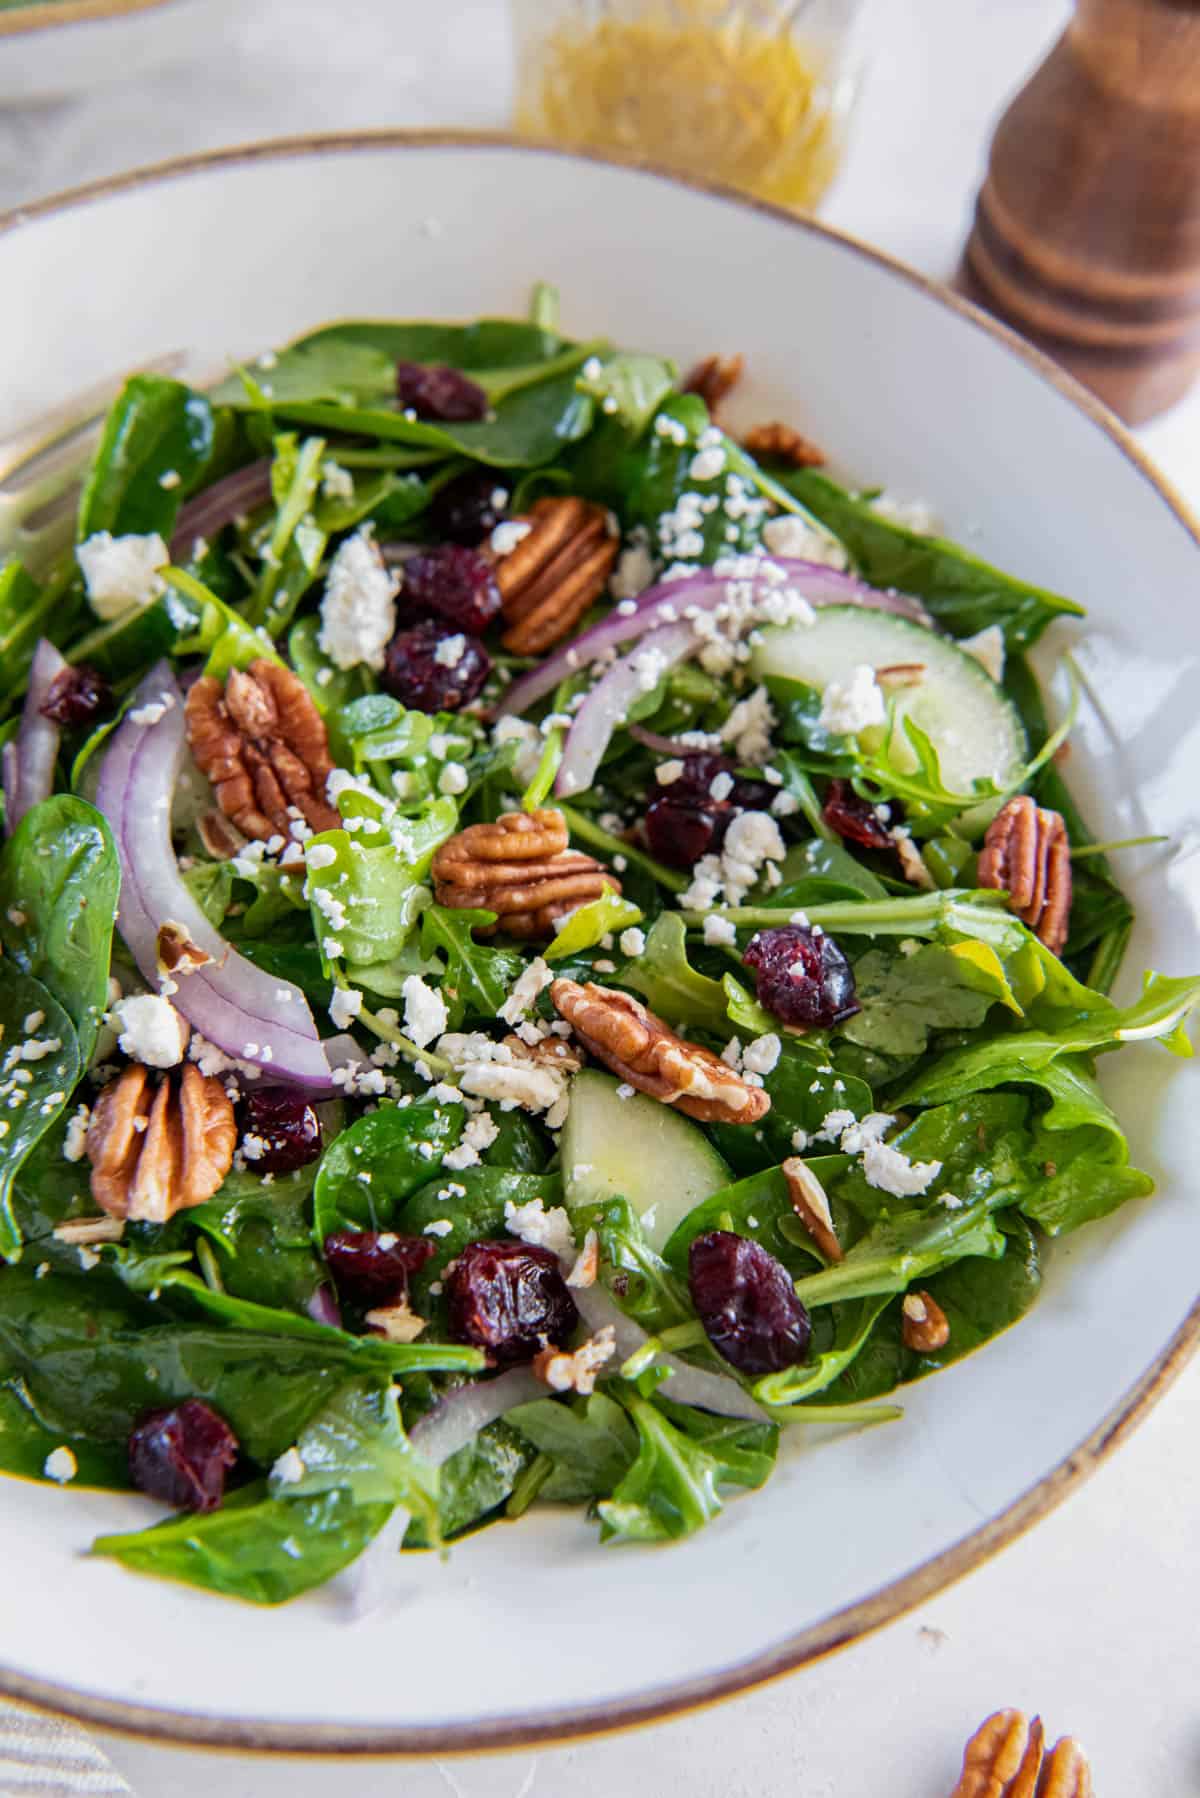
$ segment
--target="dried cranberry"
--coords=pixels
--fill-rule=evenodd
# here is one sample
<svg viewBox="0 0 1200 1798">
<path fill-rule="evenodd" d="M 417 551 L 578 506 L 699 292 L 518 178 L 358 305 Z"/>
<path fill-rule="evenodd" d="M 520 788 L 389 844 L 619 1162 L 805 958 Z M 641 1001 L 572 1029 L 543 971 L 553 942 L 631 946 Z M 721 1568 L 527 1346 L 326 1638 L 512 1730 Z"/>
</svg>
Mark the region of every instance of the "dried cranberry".
<svg viewBox="0 0 1200 1798">
<path fill-rule="evenodd" d="M 410 1276 L 419 1271 L 436 1252 L 434 1241 L 427 1237 L 412 1237 L 374 1231 L 343 1231 L 327 1235 L 324 1242 L 325 1258 L 340 1293 L 366 1305 L 398 1298 L 406 1293 Z"/>
<path fill-rule="evenodd" d="M 857 794 L 849 781 L 839 778 L 831 781 L 822 810 L 823 820 L 842 837 L 867 848 L 888 851 L 895 847 L 888 828 L 896 821 L 895 808 L 889 803 L 875 804 Z"/>
<path fill-rule="evenodd" d="M 468 1244 L 444 1278 L 451 1338 L 486 1349 L 495 1363 L 508 1364 L 531 1359 L 545 1343 L 564 1344 L 578 1323 L 577 1308 L 552 1251 L 517 1241 L 483 1241 Z"/>
<path fill-rule="evenodd" d="M 738 809 L 766 809 L 773 791 L 766 783 L 735 777 L 730 760 L 712 752 L 699 752 L 682 757 L 682 772 L 666 786 L 656 785 L 645 819 L 646 838 L 653 854 L 672 867 L 691 868 L 702 855 L 719 848 L 732 817 Z M 717 797 L 711 789 L 717 783 Z"/>
<path fill-rule="evenodd" d="M 319 1118 L 311 1103 L 295 1089 L 282 1086 L 268 1086 L 252 1090 L 243 1097 L 240 1109 L 243 1154 L 255 1171 L 274 1174 L 290 1173 L 316 1160 L 322 1152 L 322 1134 Z"/>
<path fill-rule="evenodd" d="M 100 712 L 109 708 L 112 702 L 112 693 L 108 681 L 95 669 L 85 663 L 62 670 L 52 681 L 39 711 L 40 715 L 61 726 L 72 727 L 88 723 Z"/>
<path fill-rule="evenodd" d="M 844 953 L 832 938 L 810 927 L 797 925 L 759 932 L 751 939 L 742 961 L 756 972 L 756 995 L 763 1006 L 786 1023 L 805 1028 L 830 1027 L 860 1012 L 853 972 Z"/>
<path fill-rule="evenodd" d="M 426 614 L 438 617 L 457 631 L 479 635 L 501 611 L 501 597 L 492 565 L 474 549 L 448 544 L 409 558 L 404 564 L 402 594 L 407 611 L 412 615 Z"/>
<path fill-rule="evenodd" d="M 738 1370 L 751 1376 L 775 1372 L 804 1361 L 811 1334 L 809 1317 L 785 1268 L 757 1242 L 724 1230 L 713 1230 L 694 1239 L 689 1249 L 689 1285 L 693 1301 L 708 1338 L 720 1354 Z"/>
<path fill-rule="evenodd" d="M 176 1508 L 204 1512 L 216 1510 L 223 1499 L 226 1473 L 236 1463 L 239 1441 L 223 1417 L 203 1400 L 188 1399 L 172 1409 L 156 1410 L 142 1417 L 130 1435 L 128 1446 L 130 1474 L 134 1486 Z"/>
<path fill-rule="evenodd" d="M 404 706 L 430 713 L 457 710 L 478 695 L 491 669 L 491 659 L 476 637 L 460 633 L 457 638 L 436 620 L 425 619 L 396 635 L 388 649 L 383 684 Z M 440 659 L 437 651 L 442 643 L 451 644 L 453 659 L 444 653 Z"/>
<path fill-rule="evenodd" d="M 447 365 L 428 365 L 402 361 L 396 364 L 396 391 L 401 408 L 415 412 L 421 419 L 457 422 L 479 420 L 487 416 L 489 408 L 487 396 L 483 389 L 459 371 Z"/>
<path fill-rule="evenodd" d="M 494 473 L 486 471 L 461 474 L 440 488 L 430 506 L 430 521 L 433 533 L 438 539 L 473 547 L 484 541 L 505 515 L 510 497 L 508 489 L 498 481 Z"/>
</svg>

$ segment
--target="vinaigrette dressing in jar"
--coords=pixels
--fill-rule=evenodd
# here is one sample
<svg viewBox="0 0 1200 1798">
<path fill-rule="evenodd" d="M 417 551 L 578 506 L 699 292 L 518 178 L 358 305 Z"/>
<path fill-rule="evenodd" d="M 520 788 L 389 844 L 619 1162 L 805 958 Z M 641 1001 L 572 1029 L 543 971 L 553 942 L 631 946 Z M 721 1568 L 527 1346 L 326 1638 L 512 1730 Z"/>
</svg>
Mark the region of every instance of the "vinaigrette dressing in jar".
<svg viewBox="0 0 1200 1798">
<path fill-rule="evenodd" d="M 790 208 L 811 209 L 819 202 L 837 171 L 856 83 L 848 55 L 858 0 L 512 0 L 517 40 L 516 128 L 522 135 L 571 147 L 619 151 L 659 165 L 737 187 Z"/>
</svg>

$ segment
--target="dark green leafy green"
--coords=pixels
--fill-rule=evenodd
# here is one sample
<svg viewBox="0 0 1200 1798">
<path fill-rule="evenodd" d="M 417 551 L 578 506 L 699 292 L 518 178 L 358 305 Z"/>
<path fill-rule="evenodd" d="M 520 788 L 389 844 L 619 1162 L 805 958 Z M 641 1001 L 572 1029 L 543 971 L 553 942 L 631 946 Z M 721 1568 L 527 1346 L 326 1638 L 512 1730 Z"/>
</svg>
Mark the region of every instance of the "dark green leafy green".
<svg viewBox="0 0 1200 1798">
<path fill-rule="evenodd" d="M 228 437 L 210 400 L 180 382 L 152 374 L 139 374 L 128 381 L 112 407 L 83 486 L 77 519 L 80 542 L 96 532 L 158 534 L 169 539 L 182 502 L 206 480 L 217 454 Z"/>
<path fill-rule="evenodd" d="M 505 1208 L 508 1203 L 519 1205 L 541 1199 L 546 1208 L 562 1203 L 561 1179 L 557 1174 L 519 1173 L 505 1167 L 479 1166 L 452 1173 L 447 1172 L 414 1192 L 397 1216 L 395 1227 L 410 1235 L 424 1235 L 432 1223 L 440 1226 L 432 1236 L 436 1253 L 414 1279 L 413 1290 L 419 1305 L 426 1300 L 430 1286 L 439 1280 L 448 1263 L 472 1240 L 505 1236 Z M 450 1223 L 450 1230 L 442 1232 L 441 1223 Z"/>
<path fill-rule="evenodd" d="M 495 1020 L 508 993 L 526 964 L 519 950 L 492 947 L 474 942 L 473 929 L 495 923 L 495 913 L 430 905 L 421 916 L 421 947 L 424 955 L 444 957 L 444 979 L 440 990 L 447 1003 L 449 1028 L 456 1031 L 466 1019 Z"/>
<path fill-rule="evenodd" d="M 538 1495 L 547 1502 L 575 1504 L 609 1496 L 631 1467 L 638 1453 L 639 1436 L 625 1409 L 601 1390 L 584 1399 L 542 1399 L 513 1409 L 507 1419 L 537 1450 L 553 1459 L 554 1469 Z"/>
<path fill-rule="evenodd" d="M 404 1538 L 405 1549 L 430 1547 L 460 1535 L 487 1522 L 493 1512 L 511 1496 L 523 1474 L 533 1463 L 538 1453 L 504 1418 L 487 1426 L 441 1465 L 439 1473 L 436 1527 L 432 1531 L 426 1520 L 415 1516 Z"/>
<path fill-rule="evenodd" d="M 394 1226 L 402 1204 L 428 1181 L 430 1169 L 461 1137 L 465 1115 L 461 1105 L 420 1098 L 406 1106 L 386 1105 L 366 1115 L 338 1135 L 326 1150 L 318 1167 L 314 1189 L 314 1235 L 319 1247 L 330 1232 L 343 1229 L 386 1229 Z"/>
<path fill-rule="evenodd" d="M 609 1499 L 598 1501 L 602 1540 L 647 1542 L 679 1538 L 695 1532 L 722 1509 L 721 1487 L 758 1487 L 769 1476 L 777 1449 L 778 1427 L 710 1417 L 689 1408 L 654 1402 L 627 1391 L 620 1396 L 637 1429 L 639 1438 L 638 1456 Z"/>
<path fill-rule="evenodd" d="M 29 974 L 6 970 L 0 985 L 0 1048 L 4 1049 L 0 1085 L 0 1256 L 15 1262 L 21 1251 L 21 1236 L 13 1201 L 13 1183 L 24 1161 L 65 1108 L 81 1072 L 76 1036 L 69 1017 L 47 988 Z"/>
</svg>

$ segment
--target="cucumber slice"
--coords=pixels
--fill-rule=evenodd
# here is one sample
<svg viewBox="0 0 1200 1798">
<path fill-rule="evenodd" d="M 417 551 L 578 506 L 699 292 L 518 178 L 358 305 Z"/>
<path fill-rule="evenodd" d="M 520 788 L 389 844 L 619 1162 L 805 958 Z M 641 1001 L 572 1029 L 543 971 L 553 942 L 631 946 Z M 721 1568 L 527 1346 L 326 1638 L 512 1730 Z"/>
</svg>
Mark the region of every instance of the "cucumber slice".
<svg viewBox="0 0 1200 1798">
<path fill-rule="evenodd" d="M 831 680 L 846 680 L 855 668 L 864 664 L 876 669 L 921 663 L 925 671 L 920 683 L 896 690 L 895 726 L 889 748 L 892 760 L 901 771 L 911 772 L 918 764 L 902 726 L 908 716 L 928 735 L 938 753 L 943 783 L 952 792 L 969 793 L 975 779 L 991 779 L 1004 789 L 1017 778 L 1028 756 L 1027 736 L 1013 704 L 977 660 L 950 640 L 904 618 L 862 608 L 835 606 L 819 609 L 813 624 L 764 629 L 749 666 L 756 679 L 780 675 L 823 690 Z M 986 824 L 997 807 L 986 801 L 964 816 L 970 826 Z"/>
<path fill-rule="evenodd" d="M 730 1170 L 696 1124 L 668 1106 L 637 1091 L 626 1098 L 618 1097 L 618 1080 L 589 1068 L 577 1074 L 572 1082 L 570 1108 L 562 1140 L 562 1167 L 567 1204 L 570 1208 L 624 1195 L 639 1215 L 648 1243 L 660 1251 L 681 1219 L 698 1204 L 731 1183 Z"/>
</svg>

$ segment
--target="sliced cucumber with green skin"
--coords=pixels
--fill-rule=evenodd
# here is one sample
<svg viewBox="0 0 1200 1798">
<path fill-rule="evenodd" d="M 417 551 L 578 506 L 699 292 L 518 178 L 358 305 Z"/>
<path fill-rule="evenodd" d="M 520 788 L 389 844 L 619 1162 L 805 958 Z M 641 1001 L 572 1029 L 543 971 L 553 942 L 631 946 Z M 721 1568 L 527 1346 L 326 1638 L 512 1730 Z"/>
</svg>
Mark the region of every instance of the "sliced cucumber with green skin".
<svg viewBox="0 0 1200 1798">
<path fill-rule="evenodd" d="M 938 753 L 943 784 L 951 793 L 970 794 L 974 780 L 993 780 L 1002 791 L 1017 780 L 1029 754 L 1027 740 L 1019 715 L 1007 696 L 976 659 L 950 639 L 892 614 L 853 607 L 835 606 L 818 609 L 813 624 L 764 629 L 751 657 L 750 672 L 758 679 L 781 675 L 824 691 L 830 681 L 845 681 L 863 664 L 877 670 L 920 664 L 924 672 L 917 683 L 893 689 L 896 713 L 889 755 L 899 770 L 911 773 L 919 764 L 903 728 L 908 716 L 928 735 Z M 986 824 L 997 807 L 986 801 L 964 816 L 970 826 Z"/>
<path fill-rule="evenodd" d="M 570 1108 L 562 1140 L 562 1173 L 569 1208 L 624 1196 L 639 1215 L 649 1244 L 660 1251 L 682 1218 L 698 1204 L 731 1183 L 731 1172 L 696 1123 L 659 1101 L 635 1091 L 627 1097 L 618 1096 L 619 1081 L 589 1068 L 577 1074 L 572 1082 Z"/>
</svg>

